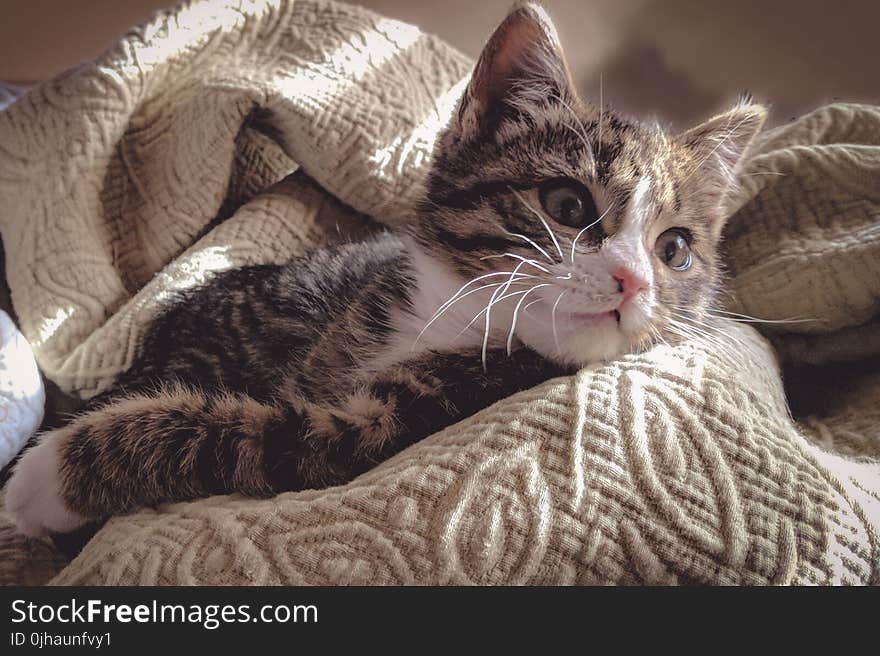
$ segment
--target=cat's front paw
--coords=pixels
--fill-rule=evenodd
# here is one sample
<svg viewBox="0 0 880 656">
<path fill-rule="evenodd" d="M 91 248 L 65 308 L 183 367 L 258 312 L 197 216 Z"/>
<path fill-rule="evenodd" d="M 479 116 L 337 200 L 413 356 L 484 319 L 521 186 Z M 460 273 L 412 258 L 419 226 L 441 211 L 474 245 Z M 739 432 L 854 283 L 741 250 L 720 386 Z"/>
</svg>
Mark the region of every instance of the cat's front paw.
<svg viewBox="0 0 880 656">
<path fill-rule="evenodd" d="M 62 437 L 61 432 L 53 431 L 43 435 L 38 444 L 25 452 L 17 465 L 6 487 L 4 503 L 6 511 L 10 514 L 19 531 L 27 535 L 37 537 L 52 533 L 68 533 L 83 525 L 87 520 L 66 505 L 60 494 L 61 486 L 60 472 L 61 458 L 59 447 Z"/>
</svg>

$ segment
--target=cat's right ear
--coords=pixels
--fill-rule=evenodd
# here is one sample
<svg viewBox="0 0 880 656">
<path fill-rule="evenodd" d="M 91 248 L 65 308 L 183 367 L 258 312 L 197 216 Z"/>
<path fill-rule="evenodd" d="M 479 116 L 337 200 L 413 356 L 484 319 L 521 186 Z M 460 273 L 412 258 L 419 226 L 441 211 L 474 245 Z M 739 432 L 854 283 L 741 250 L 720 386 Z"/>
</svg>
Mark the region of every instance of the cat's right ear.
<svg viewBox="0 0 880 656">
<path fill-rule="evenodd" d="M 506 116 L 539 111 L 550 102 L 570 102 L 575 95 L 574 88 L 555 28 L 543 8 L 534 3 L 517 3 L 495 31 L 482 52 L 459 106 L 457 121 L 457 136 L 464 139 L 479 139 L 489 137 Z"/>
</svg>

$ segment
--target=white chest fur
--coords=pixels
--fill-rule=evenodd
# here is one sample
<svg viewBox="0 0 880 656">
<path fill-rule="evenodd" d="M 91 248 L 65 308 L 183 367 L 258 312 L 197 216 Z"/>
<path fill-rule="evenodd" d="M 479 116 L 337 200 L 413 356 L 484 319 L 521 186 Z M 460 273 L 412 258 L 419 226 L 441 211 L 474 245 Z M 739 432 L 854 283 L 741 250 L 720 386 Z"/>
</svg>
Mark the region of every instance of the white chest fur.
<svg viewBox="0 0 880 656">
<path fill-rule="evenodd" d="M 462 350 L 480 353 L 485 336 L 488 331 L 488 345 L 496 348 L 506 343 L 511 322 L 514 303 L 502 302 L 492 305 L 487 330 L 485 310 L 498 286 L 487 286 L 504 282 L 505 276 L 493 277 L 473 283 L 462 289 L 467 281 L 456 276 L 440 263 L 430 257 L 409 237 L 404 237 L 403 241 L 411 257 L 415 284 L 412 294 L 412 306 L 410 312 L 395 306 L 390 316 L 394 334 L 386 349 L 369 364 L 370 370 L 380 371 L 429 350 Z"/>
</svg>

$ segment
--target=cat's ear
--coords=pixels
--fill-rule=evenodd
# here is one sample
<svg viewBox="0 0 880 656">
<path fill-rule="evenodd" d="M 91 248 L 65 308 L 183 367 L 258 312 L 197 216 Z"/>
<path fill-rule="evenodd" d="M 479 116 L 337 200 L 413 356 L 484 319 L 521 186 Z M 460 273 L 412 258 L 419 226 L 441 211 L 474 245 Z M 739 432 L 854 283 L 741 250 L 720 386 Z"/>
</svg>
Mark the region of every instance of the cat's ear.
<svg viewBox="0 0 880 656">
<path fill-rule="evenodd" d="M 724 194 L 735 185 L 737 173 L 744 155 L 763 125 L 767 114 L 766 108 L 745 99 L 732 109 L 722 114 L 718 115 L 678 136 L 679 143 L 694 153 L 699 171 L 698 175 L 688 176 L 694 179 L 702 180 L 701 186 L 705 188 L 707 179 Z"/>
<path fill-rule="evenodd" d="M 492 132 L 507 113 L 528 113 L 555 101 L 569 102 L 575 92 L 555 28 L 543 8 L 533 3 L 517 3 L 495 31 L 483 50 L 459 106 L 457 127 L 461 137 L 481 138 Z"/>
</svg>

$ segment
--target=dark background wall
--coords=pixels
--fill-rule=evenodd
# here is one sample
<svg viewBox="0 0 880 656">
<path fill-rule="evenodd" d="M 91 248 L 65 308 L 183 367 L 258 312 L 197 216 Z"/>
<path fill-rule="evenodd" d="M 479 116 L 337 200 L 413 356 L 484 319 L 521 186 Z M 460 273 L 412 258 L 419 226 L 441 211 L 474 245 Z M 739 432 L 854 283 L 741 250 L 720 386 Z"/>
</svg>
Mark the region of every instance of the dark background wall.
<svg viewBox="0 0 880 656">
<path fill-rule="evenodd" d="M 637 0 L 549 0 L 545 4 L 555 18 L 575 74 L 586 93 L 597 96 L 601 75 L 606 99 L 631 112 L 656 114 L 681 126 L 714 111 L 746 89 L 773 106 L 772 120 L 778 123 L 831 99 L 880 102 L 878 26 L 880 22 L 880 3 L 876 0 Z M 99 52 L 128 27 L 148 17 L 155 8 L 172 4 L 172 0 L 0 0 L 0 80 L 25 83 L 40 80 Z M 473 57 L 510 5 L 509 0 L 451 0 L 424 2 L 409 0 L 365 0 L 360 4 L 434 32 Z"/>
</svg>

